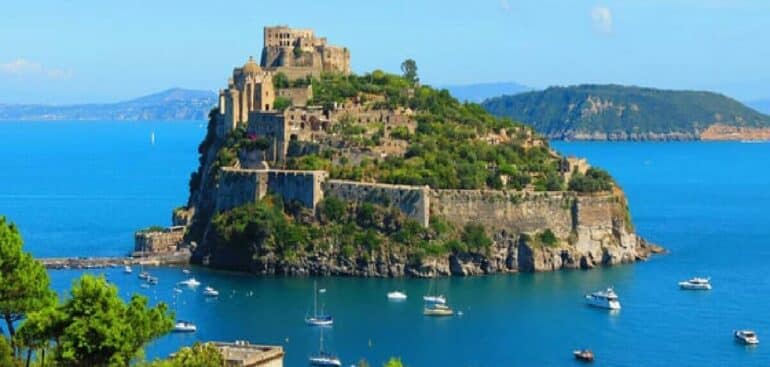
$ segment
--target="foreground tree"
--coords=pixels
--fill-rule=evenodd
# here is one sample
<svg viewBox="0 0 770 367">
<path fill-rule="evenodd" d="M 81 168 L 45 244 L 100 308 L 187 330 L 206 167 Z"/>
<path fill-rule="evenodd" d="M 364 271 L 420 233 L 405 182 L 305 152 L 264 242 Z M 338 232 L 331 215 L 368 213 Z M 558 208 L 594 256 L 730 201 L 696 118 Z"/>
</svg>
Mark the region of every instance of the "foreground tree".
<svg viewBox="0 0 770 367">
<path fill-rule="evenodd" d="M 64 303 L 54 308 L 50 308 L 31 314 L 19 331 L 19 340 L 28 350 L 28 361 L 34 349 L 52 348 L 55 365 L 62 367 L 89 366 L 129 366 L 132 360 L 141 356 L 144 345 L 171 330 L 173 323 L 173 316 L 168 311 L 166 305 L 162 303 L 155 307 L 148 307 L 147 298 L 135 295 L 129 303 L 125 303 L 118 295 L 117 287 L 111 285 L 102 277 L 85 275 L 73 285 L 69 299 Z"/>
<path fill-rule="evenodd" d="M 14 360 L 13 352 L 9 344 L 4 336 L 0 334 L 0 366 L 7 367 L 14 367 L 18 365 L 15 359 Z"/>
<path fill-rule="evenodd" d="M 0 316 L 5 322 L 13 347 L 15 331 L 15 323 L 21 320 L 28 314 L 52 306 L 56 300 L 56 296 L 50 289 L 50 281 L 44 266 L 33 258 L 30 254 L 23 251 L 23 242 L 20 232 L 14 224 L 7 221 L 5 217 L 0 217 Z"/>
<path fill-rule="evenodd" d="M 397 358 L 393 357 L 389 359 L 389 361 L 384 364 L 383 367 L 404 367 L 404 365 L 402 363 L 400 358 Z"/>
</svg>

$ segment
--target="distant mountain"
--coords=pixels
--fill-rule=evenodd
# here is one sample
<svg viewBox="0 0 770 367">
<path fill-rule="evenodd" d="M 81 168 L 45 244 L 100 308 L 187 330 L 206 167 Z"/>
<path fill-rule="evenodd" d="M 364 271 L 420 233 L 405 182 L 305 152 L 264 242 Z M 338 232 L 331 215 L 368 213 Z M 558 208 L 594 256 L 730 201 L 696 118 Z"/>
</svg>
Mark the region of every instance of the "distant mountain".
<svg viewBox="0 0 770 367">
<path fill-rule="evenodd" d="M 510 95 L 534 90 L 532 88 L 513 82 L 502 82 L 498 83 L 486 83 L 462 85 L 452 85 L 442 87 L 449 90 L 452 95 L 460 101 L 464 101 L 480 103 L 486 99 L 503 95 Z"/>
<path fill-rule="evenodd" d="M 761 100 L 756 100 L 747 102 L 746 104 L 760 112 L 767 114 L 770 114 L 770 99 L 765 99 Z"/>
<path fill-rule="evenodd" d="M 733 99 L 717 93 L 697 91 L 675 91 L 615 85 L 581 85 L 566 87 L 552 87 L 545 90 L 489 99 L 483 103 L 484 108 L 495 115 L 504 116 L 533 125 L 541 133 L 552 139 L 577 140 L 739 140 L 770 139 L 770 117 L 754 110 Z"/>
<path fill-rule="evenodd" d="M 8 105 L 0 104 L 0 120 L 201 120 L 206 119 L 209 111 L 217 102 L 216 94 L 210 91 L 190 90 L 175 88 L 124 102 L 101 104 L 88 104 L 56 106 L 52 105 Z"/>
</svg>

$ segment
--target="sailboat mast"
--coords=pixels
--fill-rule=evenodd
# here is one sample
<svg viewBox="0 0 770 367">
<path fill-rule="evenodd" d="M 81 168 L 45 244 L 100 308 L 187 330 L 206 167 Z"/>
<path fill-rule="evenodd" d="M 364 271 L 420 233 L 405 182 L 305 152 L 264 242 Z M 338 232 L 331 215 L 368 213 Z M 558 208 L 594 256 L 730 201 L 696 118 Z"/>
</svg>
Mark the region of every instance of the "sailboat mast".
<svg viewBox="0 0 770 367">
<path fill-rule="evenodd" d="M 316 317 L 318 316 L 317 311 L 317 281 L 314 281 L 314 317 Z"/>
<path fill-rule="evenodd" d="M 323 328 L 321 328 L 320 331 L 320 343 L 319 352 L 322 353 L 323 353 Z"/>
</svg>

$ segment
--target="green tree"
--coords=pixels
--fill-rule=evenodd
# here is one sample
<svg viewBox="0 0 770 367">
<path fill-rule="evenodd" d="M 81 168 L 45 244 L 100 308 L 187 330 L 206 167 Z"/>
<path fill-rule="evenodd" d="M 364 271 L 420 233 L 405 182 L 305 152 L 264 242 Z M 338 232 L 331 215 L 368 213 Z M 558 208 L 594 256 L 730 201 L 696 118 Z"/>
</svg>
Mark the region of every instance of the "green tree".
<svg viewBox="0 0 770 367">
<path fill-rule="evenodd" d="M 383 366 L 384 367 L 404 367 L 404 366 L 400 358 L 391 357 Z"/>
<path fill-rule="evenodd" d="M 43 364 L 45 360 L 45 352 L 54 338 L 64 327 L 64 316 L 54 307 L 48 307 L 46 309 L 29 314 L 15 336 L 16 344 L 27 351 L 26 356 L 26 366 L 29 367 L 33 354 L 37 351 L 41 352 L 40 359 Z"/>
<path fill-rule="evenodd" d="M 49 289 L 50 281 L 44 266 L 33 258 L 30 254 L 23 251 L 23 242 L 20 232 L 14 224 L 7 221 L 5 217 L 0 217 L 0 315 L 4 320 L 13 346 L 15 331 L 15 323 L 21 320 L 29 313 L 49 307 L 55 303 L 55 294 Z"/>
<path fill-rule="evenodd" d="M 177 353 L 171 360 L 172 366 L 177 367 L 220 367 L 224 366 L 224 359 L 218 349 L 211 343 L 197 343 L 191 347 L 187 347 L 180 349 Z"/>
<path fill-rule="evenodd" d="M 289 88 L 289 80 L 286 74 L 285 74 L 281 72 L 277 72 L 273 77 L 273 84 L 275 89 Z"/>
<path fill-rule="evenodd" d="M 162 303 L 150 309 L 145 297 L 134 295 L 127 305 L 118 295 L 117 287 L 109 284 L 103 277 L 85 275 L 74 284 L 69 300 L 57 307 L 58 311 L 53 314 L 53 320 L 49 320 L 49 333 L 56 342 L 54 349 L 54 358 L 60 367 L 91 366 L 128 366 L 133 359 L 141 355 L 143 346 L 152 340 L 170 331 L 173 325 L 173 317 L 168 311 L 166 305 Z"/>
<path fill-rule="evenodd" d="M 273 106 L 275 110 L 282 111 L 292 106 L 292 100 L 288 98 L 280 96 L 279 96 L 275 98 Z"/>
<path fill-rule="evenodd" d="M 18 362 L 15 360 L 12 349 L 4 335 L 0 334 L 0 366 L 7 367 L 11 367 L 18 366 Z"/>
<path fill-rule="evenodd" d="M 413 84 L 417 83 L 419 80 L 417 73 L 418 68 L 415 60 L 411 59 L 406 59 L 408 60 L 403 61 L 401 65 L 401 70 L 403 74 L 404 79 L 405 79 Z"/>
</svg>

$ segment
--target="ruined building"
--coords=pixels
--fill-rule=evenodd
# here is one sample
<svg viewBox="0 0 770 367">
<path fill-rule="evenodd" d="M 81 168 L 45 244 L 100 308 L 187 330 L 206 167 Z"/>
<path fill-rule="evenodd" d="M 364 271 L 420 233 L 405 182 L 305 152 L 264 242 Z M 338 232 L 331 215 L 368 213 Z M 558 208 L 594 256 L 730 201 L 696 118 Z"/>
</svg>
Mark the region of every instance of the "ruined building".
<svg viewBox="0 0 770 367">
<path fill-rule="evenodd" d="M 268 70 L 285 73 L 290 79 L 299 79 L 311 75 L 316 78 L 323 72 L 330 72 L 346 74 L 350 74 L 350 54 L 347 48 L 329 45 L 325 37 L 316 37 L 312 29 L 293 29 L 286 26 L 264 27 L 264 45 L 261 58 L 261 66 Z"/>
</svg>

